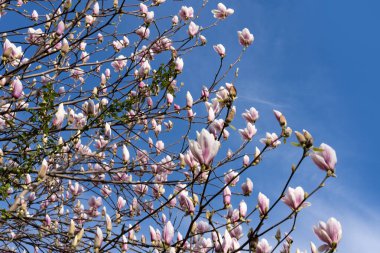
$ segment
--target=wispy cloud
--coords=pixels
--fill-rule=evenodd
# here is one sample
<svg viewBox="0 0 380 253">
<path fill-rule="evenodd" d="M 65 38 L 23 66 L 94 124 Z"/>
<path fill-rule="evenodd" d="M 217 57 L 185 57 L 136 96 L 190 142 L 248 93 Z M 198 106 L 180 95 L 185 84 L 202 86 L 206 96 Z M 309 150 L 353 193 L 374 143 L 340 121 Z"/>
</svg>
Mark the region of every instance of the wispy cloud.
<svg viewBox="0 0 380 253">
<path fill-rule="evenodd" d="M 239 95 L 239 99 L 244 100 L 247 102 L 258 103 L 266 105 L 268 105 L 274 108 L 274 107 L 278 108 L 280 107 L 284 107 L 284 105 L 279 104 L 272 101 L 262 99 L 257 97 L 251 96 L 245 96 Z"/>
</svg>

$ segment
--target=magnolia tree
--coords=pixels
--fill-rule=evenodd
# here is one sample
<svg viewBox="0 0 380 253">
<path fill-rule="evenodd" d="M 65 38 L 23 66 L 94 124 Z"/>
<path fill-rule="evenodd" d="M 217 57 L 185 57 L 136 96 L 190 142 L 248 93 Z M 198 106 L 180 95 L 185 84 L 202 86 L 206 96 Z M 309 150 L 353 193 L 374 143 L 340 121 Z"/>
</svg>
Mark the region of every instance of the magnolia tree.
<svg viewBox="0 0 380 253">
<path fill-rule="evenodd" d="M 128 1 L 123 0 L 49 1 L 4 1 L 0 2 L 2 57 L 0 68 L 0 211 L 0 252 L 252 252 L 261 253 L 293 251 L 291 236 L 300 213 L 310 205 L 308 199 L 323 186 L 328 178 L 335 176 L 336 153 L 327 143 L 316 147 L 309 131 L 295 132 L 295 139 L 283 113 L 273 110 L 277 122 L 269 134 L 257 134 L 255 122 L 260 119 L 258 111 L 252 107 L 238 114 L 235 105 L 237 97 L 237 64 L 255 38 L 246 27 L 236 34 L 236 47 L 241 47 L 241 54 L 226 65 L 225 58 L 226 51 L 222 44 L 208 45 L 205 35 L 212 35 L 213 29 L 234 14 L 234 10 L 220 3 L 215 6 L 201 1 L 191 8 L 190 3 L 160 0 Z M 270 153 L 282 148 L 289 138 L 294 138 L 293 146 L 299 150 L 299 158 L 291 168 L 275 198 L 269 199 L 264 193 L 253 190 L 253 181 L 247 177 L 248 172 Z M 199 46 L 215 51 L 215 72 L 210 74 L 210 83 L 201 83 L 197 77 L 190 80 L 193 85 L 191 94 L 182 82 L 181 74 L 186 71 L 186 60 Z M 341 225 L 334 217 L 325 222 L 321 222 L 312 229 L 321 242 L 311 245 L 311 252 L 335 252 L 342 235 Z M 311 172 L 322 175 L 321 180 L 307 194 L 301 186 L 294 185 L 294 176 L 306 159 L 310 159 L 322 170 Z M 231 124 L 234 120 L 243 124 L 242 129 L 237 129 Z M 201 23 L 200 16 L 209 16 L 208 23 Z M 240 142 L 238 148 L 232 148 L 231 141 Z M 276 214 L 278 209 L 283 210 L 283 217 Z"/>
</svg>

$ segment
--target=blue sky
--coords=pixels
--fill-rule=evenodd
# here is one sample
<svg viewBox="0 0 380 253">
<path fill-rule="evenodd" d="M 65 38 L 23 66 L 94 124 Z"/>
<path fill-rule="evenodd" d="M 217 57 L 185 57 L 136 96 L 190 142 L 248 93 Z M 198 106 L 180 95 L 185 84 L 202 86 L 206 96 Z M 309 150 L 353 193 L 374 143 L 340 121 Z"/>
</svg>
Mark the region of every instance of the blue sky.
<svg viewBox="0 0 380 253">
<path fill-rule="evenodd" d="M 329 182 L 327 188 L 311 201 L 313 205 L 308 219 L 326 219 L 330 216 L 335 216 L 342 221 L 343 231 L 343 238 L 340 252 L 373 252 L 377 243 L 376 238 L 380 238 L 380 219 L 377 215 L 380 210 L 380 204 L 378 200 L 379 184 L 378 136 L 377 131 L 380 122 L 376 104 L 379 88 L 378 62 L 380 57 L 380 36 L 378 29 L 380 18 L 377 11 L 380 6 L 380 1 L 321 0 L 315 1 L 260 1 L 243 0 L 229 3 L 237 11 L 231 19 L 231 27 L 243 24 L 250 28 L 255 35 L 254 45 L 245 56 L 240 68 L 240 74 L 237 86 L 240 93 L 249 93 L 246 103 L 253 104 L 267 114 L 273 106 L 284 112 L 294 129 L 307 128 L 313 135 L 317 143 L 326 142 L 335 148 L 338 156 L 337 179 Z"/>
<path fill-rule="evenodd" d="M 239 114 L 247 107 L 254 106 L 260 111 L 260 120 L 258 126 L 260 138 L 266 131 L 274 131 L 278 129 L 271 110 L 278 109 L 286 115 L 289 125 L 295 130 L 307 129 L 312 133 L 317 144 L 324 142 L 336 149 L 338 157 L 337 179 L 329 180 L 325 189 L 311 199 L 312 207 L 304 210 L 295 234 L 296 246 L 307 250 L 310 239 L 319 244 L 310 227 L 319 221 L 334 216 L 341 221 L 343 228 L 343 238 L 339 252 L 373 252 L 380 237 L 380 204 L 377 195 L 380 189 L 379 173 L 378 144 L 380 140 L 377 130 L 380 123 L 379 114 L 375 104 L 380 91 L 379 84 L 380 35 L 378 26 L 380 19 L 379 13 L 380 1 L 372 0 L 355 1 L 351 0 L 246 0 L 232 1 L 224 1 L 227 6 L 235 9 L 235 14 L 224 21 L 211 33 L 205 32 L 209 42 L 206 47 L 194 51 L 194 55 L 185 56 L 185 71 L 183 75 L 187 88 L 192 86 L 198 95 L 200 85 L 210 83 L 210 73 L 217 69 L 218 56 L 212 51 L 211 46 L 218 43 L 223 43 L 227 50 L 226 62 L 231 61 L 239 54 L 241 48 L 238 44 L 236 32 L 247 26 L 255 36 L 255 42 L 248 50 L 239 66 L 239 78 L 235 84 L 238 91 L 237 105 Z M 316 183 L 323 174 L 310 162 L 306 162 L 302 168 L 305 173 L 296 179 L 298 184 L 306 187 Z M 275 159 L 264 164 L 269 171 L 280 160 L 284 167 L 296 161 L 296 154 L 284 153 L 270 157 Z M 265 190 L 271 175 L 262 177 L 263 181 L 258 180 L 259 176 L 253 173 L 255 188 L 255 197 L 260 189 Z M 212 14 L 206 11 L 200 21 L 211 21 Z M 210 0 L 207 10 L 213 8 L 219 2 Z M 183 4 L 178 1 L 177 8 Z"/>
<path fill-rule="evenodd" d="M 327 0 L 305 1 L 238 0 L 240 1 L 223 1 L 227 6 L 235 9 L 235 14 L 227 19 L 216 30 L 218 34 L 208 37 L 210 46 L 222 42 L 227 48 L 227 61 L 232 60 L 238 54 L 240 49 L 237 45 L 235 31 L 248 27 L 255 36 L 255 42 L 248 50 L 239 66 L 239 78 L 235 84 L 238 91 L 238 104 L 240 112 L 246 107 L 253 106 L 260 110 L 262 132 L 274 127 L 271 109 L 276 108 L 284 113 L 293 129 L 298 130 L 307 129 L 312 133 L 317 145 L 323 142 L 327 143 L 336 149 L 338 157 L 337 174 L 339 178 L 328 181 L 327 186 L 317 195 L 311 199 L 312 208 L 305 210 L 294 236 L 300 249 L 309 249 L 309 240 L 319 243 L 311 231 L 311 226 L 334 215 L 343 225 L 343 237 L 339 252 L 372 252 L 378 245 L 377 241 L 380 236 L 380 219 L 378 215 L 380 208 L 378 193 L 380 189 L 378 149 L 379 137 L 377 129 L 380 122 L 376 102 L 380 90 L 379 85 L 380 34 L 378 30 L 380 19 L 378 12 L 380 1 Z M 198 61 L 190 72 L 197 71 L 202 78 L 207 78 L 208 71 L 216 69 L 217 56 L 210 54 L 210 57 L 192 58 Z M 307 162 L 304 166 L 313 176 L 303 176 L 296 182 L 307 186 L 318 181 L 314 178 L 316 167 L 312 164 Z M 210 1 L 210 9 L 218 1 Z M 285 165 L 290 159 L 282 157 Z M 259 188 L 262 182 L 256 182 Z"/>
</svg>

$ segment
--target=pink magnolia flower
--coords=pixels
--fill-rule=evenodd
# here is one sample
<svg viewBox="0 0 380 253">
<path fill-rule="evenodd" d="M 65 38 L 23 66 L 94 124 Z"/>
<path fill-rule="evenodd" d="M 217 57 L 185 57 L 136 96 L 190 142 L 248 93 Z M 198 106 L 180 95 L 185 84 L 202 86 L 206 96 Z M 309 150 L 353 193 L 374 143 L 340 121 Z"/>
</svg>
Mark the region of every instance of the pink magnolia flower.
<svg viewBox="0 0 380 253">
<path fill-rule="evenodd" d="M 272 134 L 267 132 L 266 134 L 266 138 L 262 138 L 261 137 L 260 142 L 273 148 L 274 148 L 280 145 L 282 143 L 277 139 L 279 139 L 276 133 L 272 133 Z"/>
<path fill-rule="evenodd" d="M 173 103 L 174 99 L 173 95 L 171 93 L 167 93 L 166 96 L 167 101 L 168 105 L 171 105 Z"/>
<path fill-rule="evenodd" d="M 102 198 L 100 197 L 96 197 L 92 196 L 88 201 L 89 206 L 92 208 L 99 208 L 102 204 Z"/>
<path fill-rule="evenodd" d="M 312 253 L 318 253 L 318 249 L 317 248 L 313 242 L 310 242 L 311 252 Z"/>
<path fill-rule="evenodd" d="M 144 19 L 145 23 L 150 24 L 152 21 L 153 23 L 154 17 L 154 11 L 150 11 L 148 12 L 147 12 Z"/>
<path fill-rule="evenodd" d="M 224 205 L 225 207 L 229 207 L 231 203 L 231 194 L 232 196 L 230 188 L 228 186 L 224 189 L 223 194 L 223 199 Z"/>
<path fill-rule="evenodd" d="M 243 166 L 245 166 L 245 167 L 249 165 L 250 159 L 248 155 L 244 155 L 243 160 Z"/>
<path fill-rule="evenodd" d="M 325 243 L 325 244 L 320 247 L 319 248 L 320 252 L 330 250 L 330 249 L 335 250 L 338 244 L 342 237 L 342 228 L 340 222 L 338 221 L 333 217 L 329 218 L 331 219 L 328 219 L 327 223 L 320 221 L 318 225 L 319 226 L 314 226 L 314 232 L 318 237 L 319 239 Z"/>
<path fill-rule="evenodd" d="M 259 211 L 261 216 L 265 216 L 269 209 L 269 200 L 265 195 L 260 192 L 259 191 L 258 199 L 258 203 Z"/>
<path fill-rule="evenodd" d="M 174 26 L 178 24 L 179 20 L 178 16 L 176 15 L 174 15 L 172 19 L 172 25 Z"/>
<path fill-rule="evenodd" d="M 140 27 L 135 31 L 138 36 L 142 39 L 147 39 L 149 37 L 150 33 L 150 32 L 149 28 L 142 26 Z"/>
<path fill-rule="evenodd" d="M 164 142 L 162 140 L 158 140 L 156 143 L 156 147 L 157 153 L 158 154 L 162 153 L 160 152 L 164 150 Z"/>
<path fill-rule="evenodd" d="M 192 7 L 182 6 L 180 10 L 178 15 L 180 16 L 183 21 L 185 21 L 189 19 L 194 17 L 194 11 Z"/>
<path fill-rule="evenodd" d="M 337 158 L 336 153 L 334 149 L 328 145 L 324 143 L 322 143 L 319 148 L 324 150 L 322 151 L 315 152 L 310 155 L 313 161 L 321 170 L 330 171 L 334 172 L 337 161 Z"/>
<path fill-rule="evenodd" d="M 71 193 L 75 196 L 77 196 L 81 194 L 83 191 L 84 193 L 84 187 L 82 186 L 77 182 L 76 181 L 74 185 L 70 184 L 69 189 Z"/>
<path fill-rule="evenodd" d="M 249 122 L 247 123 L 247 127 L 243 129 L 239 129 L 239 133 L 240 133 L 243 139 L 243 140 L 247 140 L 247 141 L 252 139 L 255 134 L 257 133 L 257 129 L 256 129 L 255 125 L 254 125 Z"/>
<path fill-rule="evenodd" d="M 277 110 L 273 110 L 275 116 L 277 120 L 281 126 L 285 126 L 287 124 L 285 116 L 279 111 Z"/>
<path fill-rule="evenodd" d="M 65 29 L 65 25 L 63 21 L 62 20 L 58 23 L 57 27 L 56 34 L 59 36 L 63 34 Z"/>
<path fill-rule="evenodd" d="M 305 198 L 305 193 L 302 187 L 297 187 L 294 189 L 290 187 L 289 187 L 287 192 L 283 198 L 282 199 L 283 202 L 287 205 L 293 210 L 298 211 L 304 207 L 310 206 L 310 203 L 308 202 L 303 202 Z"/>
<path fill-rule="evenodd" d="M 175 70 L 179 73 L 181 73 L 183 69 L 184 66 L 184 62 L 182 58 L 178 57 L 177 57 L 175 61 Z"/>
<path fill-rule="evenodd" d="M 236 226 L 232 229 L 230 231 L 230 235 L 235 238 L 238 239 L 239 239 L 243 236 L 244 232 L 243 234 L 243 227 L 241 225 L 237 225 L 239 226 Z"/>
<path fill-rule="evenodd" d="M 30 43 L 30 44 L 34 44 L 38 45 L 43 43 L 44 41 L 44 35 L 45 35 L 41 28 L 35 29 L 31 27 L 29 28 L 28 29 L 28 37 L 26 37 L 26 41 Z"/>
<path fill-rule="evenodd" d="M 199 31 L 199 26 L 197 25 L 192 21 L 191 21 L 188 28 L 188 33 L 190 37 L 194 37 Z"/>
<path fill-rule="evenodd" d="M 218 45 L 214 45 L 213 47 L 216 53 L 217 52 L 220 56 L 222 58 L 226 57 L 225 56 L 225 47 L 221 44 L 216 44 Z"/>
<path fill-rule="evenodd" d="M 244 218 L 246 216 L 248 208 L 247 209 L 247 205 L 244 200 L 242 200 L 239 205 L 239 213 L 242 218 Z"/>
<path fill-rule="evenodd" d="M 23 86 L 20 80 L 16 77 L 12 82 L 12 97 L 16 98 L 17 99 L 21 97 L 23 92 Z"/>
<path fill-rule="evenodd" d="M 141 184 L 137 184 L 133 186 L 133 188 L 136 194 L 140 196 L 142 196 L 146 194 L 148 190 L 148 186 L 145 184 L 139 183 Z"/>
<path fill-rule="evenodd" d="M 31 15 L 31 19 L 34 21 L 37 21 L 39 16 L 37 11 L 35 10 L 34 9 Z"/>
<path fill-rule="evenodd" d="M 188 91 L 187 90 L 186 97 L 186 106 L 189 108 L 191 108 L 193 104 L 193 98 L 190 92 Z"/>
<path fill-rule="evenodd" d="M 248 110 L 246 110 L 246 112 L 242 114 L 242 117 L 248 122 L 254 124 L 259 117 L 259 112 L 253 107 L 252 107 Z"/>
<path fill-rule="evenodd" d="M 242 31 L 238 31 L 238 34 L 239 42 L 242 46 L 247 47 L 252 44 L 253 40 L 254 42 L 254 38 L 253 34 L 251 34 L 248 28 L 244 28 Z"/>
<path fill-rule="evenodd" d="M 246 182 L 243 183 L 241 187 L 242 189 L 243 195 L 248 196 L 252 193 L 253 189 L 253 183 L 250 178 L 246 178 Z"/>
<path fill-rule="evenodd" d="M 47 160 L 45 159 L 44 158 L 40 169 L 38 173 L 38 178 L 43 179 L 45 176 L 47 172 L 48 166 Z"/>
<path fill-rule="evenodd" d="M 207 40 L 205 36 L 201 35 L 199 37 L 202 45 L 205 45 L 207 42 Z"/>
<path fill-rule="evenodd" d="M 232 239 L 227 229 L 226 228 L 224 235 L 224 239 L 222 244 L 222 248 L 224 253 L 228 253 L 229 252 L 232 245 Z"/>
<path fill-rule="evenodd" d="M 198 162 L 205 165 L 210 165 L 212 161 L 216 155 L 220 147 L 220 143 L 217 139 L 216 141 L 214 135 L 209 132 L 205 129 L 202 129 L 201 133 L 197 132 L 197 141 L 193 140 L 190 140 L 189 143 L 190 149 L 193 155 Z"/>
<path fill-rule="evenodd" d="M 105 197 L 109 197 L 111 195 L 112 191 L 112 189 L 107 185 L 103 185 L 101 189 L 101 194 Z"/>
<path fill-rule="evenodd" d="M 126 146 L 124 144 L 123 147 L 123 153 L 122 151 L 123 155 L 123 159 L 124 163 L 128 163 L 130 159 L 130 154 Z"/>
<path fill-rule="evenodd" d="M 128 249 L 128 241 L 126 236 L 124 234 L 122 237 L 122 249 L 125 253 Z"/>
<path fill-rule="evenodd" d="M 146 14 L 148 12 L 148 8 L 147 5 L 146 5 L 142 3 L 139 4 L 139 9 L 141 13 L 142 14 Z"/>
<path fill-rule="evenodd" d="M 95 21 L 95 18 L 91 15 L 86 15 L 85 20 L 86 27 L 88 27 L 92 25 Z"/>
<path fill-rule="evenodd" d="M 120 210 L 126 205 L 126 201 L 123 197 L 119 196 L 118 198 L 117 205 L 118 210 Z"/>
<path fill-rule="evenodd" d="M 127 64 L 127 60 L 125 56 L 121 55 L 120 55 L 115 59 L 116 60 L 112 62 L 111 65 L 114 69 L 115 72 L 119 72 L 123 70 L 123 69 L 126 65 Z"/>
<path fill-rule="evenodd" d="M 208 110 L 208 118 L 207 118 L 209 122 L 211 122 L 215 120 L 215 113 L 212 107 L 211 106 Z"/>
<path fill-rule="evenodd" d="M 107 138 L 110 138 L 112 133 L 112 130 L 110 125 L 107 121 L 105 124 L 105 126 L 104 133 Z"/>
<path fill-rule="evenodd" d="M 106 228 L 108 232 L 112 231 L 112 221 L 109 215 L 107 213 L 106 216 Z"/>
<path fill-rule="evenodd" d="M 240 177 L 238 176 L 238 172 L 234 171 L 231 169 L 226 173 L 225 172 L 224 180 L 226 184 L 233 186 L 235 186 L 239 180 Z"/>
<path fill-rule="evenodd" d="M 58 106 L 58 109 L 55 115 L 55 117 L 53 121 L 53 125 L 57 127 L 60 127 L 61 126 L 66 115 L 67 114 L 62 103 Z"/>
<path fill-rule="evenodd" d="M 269 244 L 267 240 L 265 239 L 266 238 L 262 239 L 258 242 L 256 250 L 256 253 L 267 253 L 271 252 L 272 248 Z"/>
<path fill-rule="evenodd" d="M 164 227 L 163 236 L 162 236 L 164 241 L 166 245 L 170 245 L 172 240 L 174 236 L 174 228 L 171 222 L 172 221 L 168 221 L 165 225 Z"/>
<path fill-rule="evenodd" d="M 95 2 L 93 6 L 93 14 L 95 15 L 99 15 L 99 8 L 100 10 L 99 3 L 97 2 Z"/>
<path fill-rule="evenodd" d="M 214 18 L 222 20 L 226 18 L 234 13 L 234 10 L 230 8 L 228 8 L 222 3 L 218 3 L 217 8 L 219 9 L 215 9 L 211 11 L 214 15 Z"/>
<path fill-rule="evenodd" d="M 102 230 L 98 227 L 96 227 L 96 232 L 94 242 L 94 247 L 95 249 L 99 249 L 100 248 L 103 241 L 103 235 Z"/>
<path fill-rule="evenodd" d="M 104 37 L 102 37 L 104 36 L 100 33 L 97 34 L 97 39 L 99 43 L 103 42 Z"/>
<path fill-rule="evenodd" d="M 209 230 L 209 226 L 208 222 L 202 221 L 200 221 L 197 225 L 197 232 L 200 233 L 204 233 L 208 231 Z"/>
</svg>

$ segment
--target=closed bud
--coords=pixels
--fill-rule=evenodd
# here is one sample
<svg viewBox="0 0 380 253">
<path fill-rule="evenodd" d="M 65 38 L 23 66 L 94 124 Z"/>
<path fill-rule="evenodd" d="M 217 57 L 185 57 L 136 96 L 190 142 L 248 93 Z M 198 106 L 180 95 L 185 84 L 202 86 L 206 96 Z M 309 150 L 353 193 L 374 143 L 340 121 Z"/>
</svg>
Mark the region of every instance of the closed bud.
<svg viewBox="0 0 380 253">
<path fill-rule="evenodd" d="M 48 163 L 47 163 L 46 159 L 44 159 L 41 166 L 39 173 L 38 172 L 38 177 L 39 179 L 43 179 L 46 175 L 48 167 Z"/>
<path fill-rule="evenodd" d="M 236 107 L 234 106 L 232 106 L 230 110 L 226 119 L 226 122 L 227 124 L 232 122 L 236 113 Z"/>
<path fill-rule="evenodd" d="M 71 219 L 70 222 L 70 224 L 68 232 L 69 236 L 73 236 L 75 232 L 75 224 L 74 220 Z"/>
<path fill-rule="evenodd" d="M 297 139 L 299 143 L 299 144 L 304 145 L 306 142 L 306 137 L 305 139 L 304 135 L 297 131 L 295 131 L 295 134 Z"/>
</svg>

